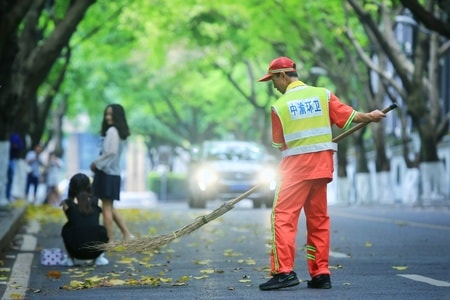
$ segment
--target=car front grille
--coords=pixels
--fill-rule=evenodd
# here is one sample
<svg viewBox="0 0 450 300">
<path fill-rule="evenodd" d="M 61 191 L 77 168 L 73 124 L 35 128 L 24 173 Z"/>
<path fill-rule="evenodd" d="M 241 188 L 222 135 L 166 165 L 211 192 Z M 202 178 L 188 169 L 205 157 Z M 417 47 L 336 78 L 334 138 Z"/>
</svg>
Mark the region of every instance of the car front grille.
<svg viewBox="0 0 450 300">
<path fill-rule="evenodd" d="M 249 181 L 253 180 L 255 175 L 250 173 L 242 172 L 224 172 L 220 174 L 220 178 L 224 179 L 222 180 L 241 181 Z"/>
</svg>

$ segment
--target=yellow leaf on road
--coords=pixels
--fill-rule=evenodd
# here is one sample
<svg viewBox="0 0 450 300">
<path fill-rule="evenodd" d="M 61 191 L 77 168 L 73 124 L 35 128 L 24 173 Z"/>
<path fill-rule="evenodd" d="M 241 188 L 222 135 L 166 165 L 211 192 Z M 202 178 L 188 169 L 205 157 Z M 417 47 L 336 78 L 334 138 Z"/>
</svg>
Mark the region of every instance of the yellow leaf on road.
<svg viewBox="0 0 450 300">
<path fill-rule="evenodd" d="M 392 266 L 392 268 L 400 271 L 407 270 L 408 268 L 408 266 Z"/>
<path fill-rule="evenodd" d="M 186 275 L 182 276 L 176 281 L 179 282 L 186 282 L 190 280 L 190 277 Z"/>
<path fill-rule="evenodd" d="M 106 279 L 107 277 L 105 276 L 101 277 L 97 276 L 93 276 L 93 277 L 86 278 L 86 281 L 90 283 L 91 284 L 97 284 Z"/>
<path fill-rule="evenodd" d="M 84 284 L 84 282 L 76 280 L 72 280 L 71 282 L 70 280 L 70 287 L 73 288 L 82 288 Z"/>
<path fill-rule="evenodd" d="M 159 280 L 163 283 L 168 283 L 172 282 L 172 278 L 159 278 Z"/>
<path fill-rule="evenodd" d="M 195 260 L 194 263 L 198 265 L 206 265 L 210 263 L 212 261 L 210 260 Z"/>
<path fill-rule="evenodd" d="M 114 279 L 109 280 L 108 283 L 112 286 L 120 286 L 125 284 L 126 282 L 126 281 L 119 279 L 114 278 Z"/>
</svg>

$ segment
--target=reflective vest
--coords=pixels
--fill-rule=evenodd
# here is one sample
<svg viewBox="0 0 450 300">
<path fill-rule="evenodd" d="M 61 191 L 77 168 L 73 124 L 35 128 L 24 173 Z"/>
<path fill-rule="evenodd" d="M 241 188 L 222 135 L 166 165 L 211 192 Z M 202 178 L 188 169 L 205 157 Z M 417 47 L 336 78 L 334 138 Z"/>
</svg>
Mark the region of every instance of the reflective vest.
<svg viewBox="0 0 450 300">
<path fill-rule="evenodd" d="M 284 157 L 300 154 L 330 150 L 336 151 L 337 147 L 332 141 L 332 133 L 329 115 L 329 104 L 330 92 L 324 88 L 302 85 L 287 90 L 285 94 L 276 101 L 272 106 L 280 119 L 287 148 L 281 152 Z"/>
</svg>

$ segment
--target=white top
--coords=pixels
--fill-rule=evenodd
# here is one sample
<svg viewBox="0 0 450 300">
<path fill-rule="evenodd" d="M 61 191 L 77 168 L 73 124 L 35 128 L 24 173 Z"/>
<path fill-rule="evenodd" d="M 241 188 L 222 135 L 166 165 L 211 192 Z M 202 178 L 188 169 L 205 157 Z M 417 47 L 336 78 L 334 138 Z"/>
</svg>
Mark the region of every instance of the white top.
<svg viewBox="0 0 450 300">
<path fill-rule="evenodd" d="M 63 164 L 61 159 L 57 157 L 51 158 L 47 166 L 47 185 L 50 186 L 57 186 L 60 180 L 60 171 L 62 167 Z"/>
<path fill-rule="evenodd" d="M 40 168 L 41 164 L 39 156 L 34 150 L 29 150 L 31 151 L 27 152 L 25 160 L 26 160 L 30 168 L 30 171 L 28 172 L 31 172 L 33 176 L 38 177 L 40 177 L 41 171 L 40 173 Z"/>
<path fill-rule="evenodd" d="M 107 174 L 112 175 L 121 175 L 120 160 L 121 154 L 123 150 L 126 140 L 121 140 L 118 131 L 116 127 L 112 126 L 106 131 L 106 135 L 103 140 L 102 145 L 101 154 L 94 162 L 97 169 L 101 170 Z"/>
</svg>

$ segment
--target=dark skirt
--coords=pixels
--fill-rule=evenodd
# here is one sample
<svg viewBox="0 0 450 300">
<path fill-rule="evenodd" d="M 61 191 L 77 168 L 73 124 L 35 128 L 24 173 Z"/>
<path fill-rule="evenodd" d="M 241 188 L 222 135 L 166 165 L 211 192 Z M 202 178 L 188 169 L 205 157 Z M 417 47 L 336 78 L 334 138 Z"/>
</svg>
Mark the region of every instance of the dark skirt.
<svg viewBox="0 0 450 300">
<path fill-rule="evenodd" d="M 101 255 L 104 251 L 93 248 L 93 246 L 104 243 L 107 243 L 109 239 L 108 240 L 107 233 L 105 227 L 101 225 L 91 226 L 69 226 L 67 222 L 62 229 L 61 235 L 67 251 L 71 258 L 82 259 L 94 259 Z"/>
<path fill-rule="evenodd" d="M 100 170 L 96 170 L 94 175 L 94 179 L 92 185 L 93 191 L 93 195 L 101 199 L 105 199 L 120 200 L 120 191 L 121 179 L 120 175 L 110 175 Z"/>
</svg>

